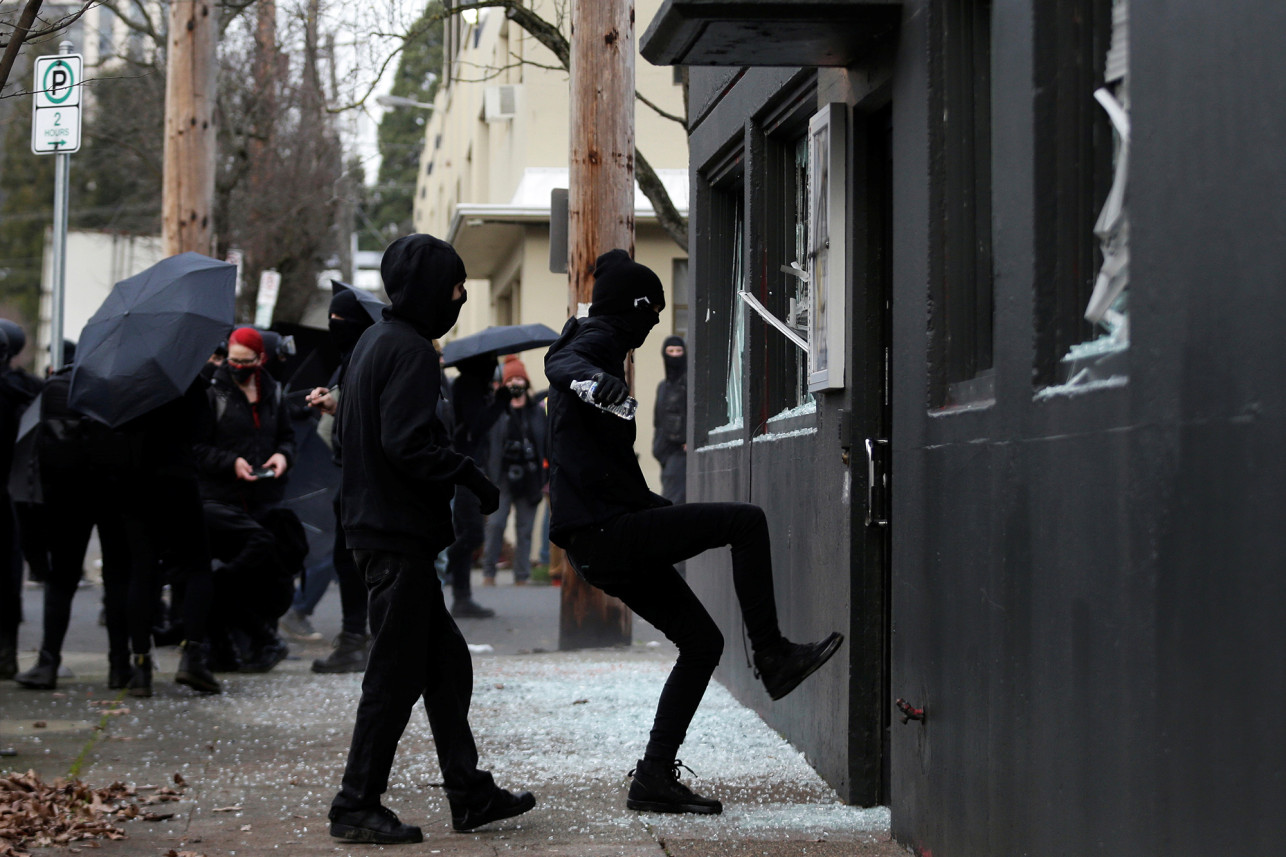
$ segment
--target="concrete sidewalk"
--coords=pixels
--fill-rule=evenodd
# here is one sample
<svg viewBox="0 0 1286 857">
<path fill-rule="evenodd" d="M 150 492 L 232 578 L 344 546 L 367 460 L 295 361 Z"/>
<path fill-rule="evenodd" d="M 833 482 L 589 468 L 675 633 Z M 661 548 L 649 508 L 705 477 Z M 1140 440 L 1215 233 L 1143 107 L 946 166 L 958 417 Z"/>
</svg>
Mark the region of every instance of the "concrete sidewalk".
<svg viewBox="0 0 1286 857">
<path fill-rule="evenodd" d="M 494 855 L 499 853 L 607 857 L 614 855 L 905 855 L 889 838 L 887 809 L 861 810 L 842 805 L 801 756 L 719 686 L 711 686 L 680 755 L 698 776 L 685 774 L 685 782 L 724 801 L 724 815 L 709 817 L 638 814 L 625 809 L 626 773 L 641 753 L 657 697 L 675 653 L 649 626 L 639 627 L 633 647 L 557 654 L 557 589 L 503 586 L 474 593 L 501 613 L 497 619 L 460 623 L 472 646 L 492 648 L 474 655 L 475 692 L 471 717 L 483 762 L 503 787 L 532 789 L 538 804 L 531 813 L 470 834 L 453 833 L 426 718 L 417 710 L 401 743 L 386 802 L 404 821 L 424 827 L 425 842 L 407 846 L 350 846 L 328 837 L 326 813 L 342 773 L 361 677 L 312 675 L 308 663 L 329 651 L 326 643 L 291 644 L 295 656 L 267 675 L 225 675 L 225 694 L 203 698 L 172 682 L 177 650 L 161 649 L 154 698 L 132 699 L 107 690 L 102 630 L 92 625 L 99 590 L 87 587 L 77 598 L 77 627 L 64 662 L 75 674 L 52 692 L 27 691 L 8 681 L 0 689 L 0 745 L 15 747 L 20 756 L 0 759 L 0 771 L 36 770 L 47 781 L 76 769 L 81 779 L 96 788 L 119 780 L 137 786 L 173 786 L 176 773 L 187 783 L 179 800 L 145 807 L 170 819 L 120 822 L 130 839 L 102 842 L 96 853 L 108 855 L 254 855 L 425 854 Z M 39 590 L 28 590 L 21 667 L 29 666 L 39 627 Z M 323 611 L 314 621 L 325 632 L 338 617 Z"/>
</svg>

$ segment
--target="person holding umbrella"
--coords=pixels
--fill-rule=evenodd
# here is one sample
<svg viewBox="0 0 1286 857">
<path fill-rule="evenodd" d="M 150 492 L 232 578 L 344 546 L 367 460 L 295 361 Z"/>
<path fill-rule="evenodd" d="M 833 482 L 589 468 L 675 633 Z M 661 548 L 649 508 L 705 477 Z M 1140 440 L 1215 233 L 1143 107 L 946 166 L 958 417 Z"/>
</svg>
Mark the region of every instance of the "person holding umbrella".
<svg viewBox="0 0 1286 857">
<path fill-rule="evenodd" d="M 124 516 L 130 568 L 128 625 L 131 651 L 129 694 L 143 697 L 152 695 L 152 633 L 159 559 L 163 554 L 188 593 L 183 605 L 184 651 L 174 680 L 206 694 L 222 690 L 207 664 L 206 625 L 212 594 L 209 553 L 197 484 L 193 444 L 199 422 L 206 418 L 205 385 L 199 371 L 232 324 L 236 267 L 192 252 L 170 257 L 117 284 L 86 325 L 79 340 L 68 392 L 68 408 L 117 429 L 118 442 L 130 452 L 114 456 L 113 464 L 124 476 L 119 504 Z"/>
<path fill-rule="evenodd" d="M 454 539 L 450 506 L 456 484 L 476 493 L 485 512 L 496 510 L 500 493 L 472 460 L 453 451 L 436 407 L 441 394 L 439 356 L 431 342 L 454 327 L 465 298 L 465 265 L 450 245 L 429 235 L 416 234 L 395 240 L 384 252 L 380 272 L 392 305 L 362 336 L 354 351 L 339 406 L 343 460 L 341 510 L 346 541 L 368 586 L 372 642 L 342 785 L 329 810 L 331 836 L 349 841 L 391 844 L 423 841 L 421 828 L 403 823 L 382 802 L 397 746 L 416 701 L 423 698 L 456 831 L 466 831 L 529 811 L 536 801 L 529 792 L 514 794 L 496 785 L 490 773 L 478 767 L 478 751 L 468 719 L 473 680 L 471 657 L 464 638 L 448 610 L 434 566 L 435 556 Z"/>
<path fill-rule="evenodd" d="M 755 667 L 772 699 L 780 699 L 825 663 L 838 650 L 843 638 L 836 632 L 816 644 L 794 644 L 779 629 L 774 597 L 771 552 L 767 521 L 763 509 L 747 503 L 699 503 L 674 505 L 649 490 L 634 452 L 636 423 L 601 408 L 622 403 L 629 393 L 624 364 L 629 352 L 642 346 L 665 304 L 662 283 L 655 273 L 618 248 L 598 257 L 588 319 L 569 319 L 559 340 L 546 352 L 545 367 L 550 386 L 551 540 L 566 550 L 569 562 L 586 581 L 620 600 L 677 644 L 679 657 L 661 693 L 646 750 L 633 772 L 626 806 L 633 810 L 714 814 L 723 810 L 719 800 L 696 794 L 678 780 L 677 752 L 721 655 L 724 641 L 720 630 L 673 565 L 709 549 L 730 545 L 735 590 L 754 652 Z M 592 401 L 582 400 L 571 384 L 582 381 L 593 382 Z"/>
</svg>

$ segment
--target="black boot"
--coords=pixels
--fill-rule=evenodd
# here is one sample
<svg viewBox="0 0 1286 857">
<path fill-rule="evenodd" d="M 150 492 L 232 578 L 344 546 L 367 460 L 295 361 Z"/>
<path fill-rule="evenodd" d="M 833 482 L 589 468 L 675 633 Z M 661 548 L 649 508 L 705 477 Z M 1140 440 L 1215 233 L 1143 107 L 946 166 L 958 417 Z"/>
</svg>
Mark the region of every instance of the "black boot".
<svg viewBox="0 0 1286 857">
<path fill-rule="evenodd" d="M 818 669 L 836 652 L 843 641 L 843 635 L 835 631 L 822 641 L 803 644 L 797 644 L 784 640 L 780 645 L 754 655 L 755 669 L 771 698 L 777 701 L 788 694 Z"/>
<path fill-rule="evenodd" d="M 467 832 L 485 825 L 522 814 L 535 807 L 535 797 L 529 792 L 525 791 L 515 794 L 497 786 L 483 803 L 467 805 L 450 800 L 453 828 L 458 832 Z"/>
<path fill-rule="evenodd" d="M 495 610 L 481 605 L 467 597 L 454 599 L 451 611 L 452 618 L 467 618 L 480 619 L 491 618 L 495 616 Z"/>
<path fill-rule="evenodd" d="M 633 779 L 627 798 L 627 807 L 631 810 L 674 813 L 720 814 L 722 810 L 722 802 L 695 793 L 678 780 L 679 767 L 685 767 L 679 760 L 669 763 L 657 762 L 641 759 L 630 773 Z"/>
<path fill-rule="evenodd" d="M 108 658 L 109 662 L 108 685 L 109 689 L 122 689 L 127 687 L 131 674 L 130 658 L 128 653 L 121 654 L 114 652 L 109 652 Z"/>
<path fill-rule="evenodd" d="M 133 697 L 151 697 L 153 693 L 152 679 L 153 667 L 152 659 L 150 654 L 134 654 L 131 660 L 131 674 L 127 684 L 129 695 Z"/>
<path fill-rule="evenodd" d="M 367 635 L 348 632 L 341 632 L 336 639 L 332 653 L 324 659 L 314 660 L 311 668 L 314 673 L 336 673 L 363 672 L 366 666 L 370 640 Z"/>
<path fill-rule="evenodd" d="M 222 687 L 208 666 L 205 644 L 188 640 L 182 643 L 182 653 L 175 679 L 177 683 L 185 685 L 201 693 L 221 693 Z"/>
<path fill-rule="evenodd" d="M 381 805 L 361 810 L 339 810 L 332 808 L 329 813 L 330 823 L 330 836 L 352 842 L 387 844 L 419 843 L 424 840 L 420 827 L 403 824 L 393 811 Z"/>
<path fill-rule="evenodd" d="M 26 688 L 40 690 L 51 690 L 56 688 L 58 671 L 61 660 L 59 655 L 48 651 L 42 648 L 39 653 L 37 662 L 32 668 L 17 674 L 13 677 L 16 682 Z"/>
<path fill-rule="evenodd" d="M 270 671 L 288 656 L 289 650 L 287 644 L 274 634 L 255 642 L 251 651 L 241 668 L 241 672 L 252 673 L 265 673 Z"/>
</svg>

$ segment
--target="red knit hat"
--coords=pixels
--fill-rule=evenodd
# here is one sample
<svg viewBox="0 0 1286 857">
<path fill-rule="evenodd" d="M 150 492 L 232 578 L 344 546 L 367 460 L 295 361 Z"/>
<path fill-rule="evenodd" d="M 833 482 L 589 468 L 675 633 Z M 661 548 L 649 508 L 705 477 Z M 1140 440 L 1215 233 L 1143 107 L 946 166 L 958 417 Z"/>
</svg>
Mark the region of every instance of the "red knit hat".
<svg viewBox="0 0 1286 857">
<path fill-rule="evenodd" d="M 525 369 L 524 365 L 516 355 L 509 355 L 504 358 L 504 362 L 502 370 L 502 384 L 508 385 L 512 378 L 520 378 L 530 385 L 530 380 Z"/>
<path fill-rule="evenodd" d="M 238 344 L 251 349 L 257 354 L 262 355 L 264 352 L 264 345 L 262 336 L 259 331 L 252 327 L 241 327 L 233 331 L 228 340 L 229 344 Z"/>
</svg>

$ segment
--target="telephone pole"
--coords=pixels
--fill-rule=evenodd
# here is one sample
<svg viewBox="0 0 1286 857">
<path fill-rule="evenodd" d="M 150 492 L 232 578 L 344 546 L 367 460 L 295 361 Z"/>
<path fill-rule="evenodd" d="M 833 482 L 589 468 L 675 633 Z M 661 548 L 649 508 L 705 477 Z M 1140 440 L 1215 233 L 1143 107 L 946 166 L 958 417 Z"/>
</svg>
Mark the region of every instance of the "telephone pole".
<svg viewBox="0 0 1286 857">
<path fill-rule="evenodd" d="M 569 271 L 569 315 L 576 315 L 580 305 L 591 302 L 594 262 L 601 253 L 618 247 L 634 253 L 634 135 L 635 57 L 634 6 L 632 0 L 573 0 L 570 48 L 571 103 L 570 108 Z M 631 612 L 618 600 L 589 585 L 568 569 L 562 576 L 560 635 L 560 650 L 631 643 L 632 627 Z"/>
<path fill-rule="evenodd" d="M 216 64 L 218 9 L 211 0 L 171 0 L 169 14 L 163 182 L 163 243 L 166 256 L 191 251 L 209 255 L 214 254 L 213 209 L 214 201 L 216 138 L 214 115 L 217 97 Z"/>
</svg>

